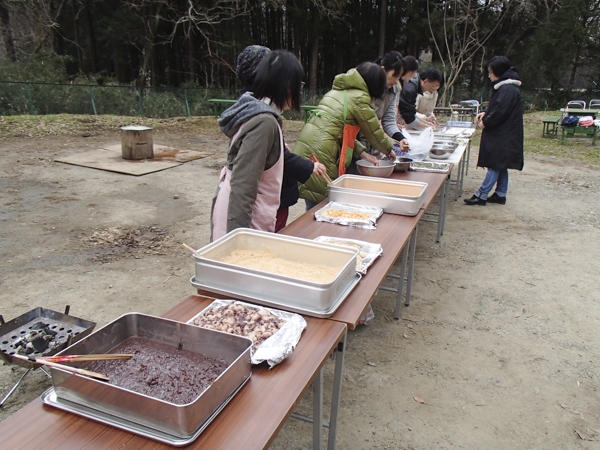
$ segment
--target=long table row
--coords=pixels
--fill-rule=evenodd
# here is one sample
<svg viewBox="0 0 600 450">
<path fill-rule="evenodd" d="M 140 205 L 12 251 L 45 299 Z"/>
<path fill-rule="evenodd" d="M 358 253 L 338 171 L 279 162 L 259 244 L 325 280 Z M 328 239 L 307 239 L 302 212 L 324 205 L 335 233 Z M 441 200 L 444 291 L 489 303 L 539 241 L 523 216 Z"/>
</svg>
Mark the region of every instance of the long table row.
<svg viewBox="0 0 600 450">
<path fill-rule="evenodd" d="M 438 229 L 443 226 L 450 174 L 419 172 L 393 174 L 394 179 L 428 182 L 426 198 L 422 209 L 413 217 L 385 214 L 379 219 L 375 231 L 314 221 L 314 209 L 308 212 L 283 229 L 282 233 L 311 239 L 323 235 L 362 240 L 381 244 L 384 251 L 330 319 L 306 318 L 307 326 L 293 354 L 271 370 L 262 365 L 253 367 L 251 378 L 199 437 L 187 448 L 218 449 L 261 449 L 269 446 L 311 384 L 313 388 L 313 449 L 322 449 L 323 426 L 329 426 L 327 449 L 335 449 L 339 404 L 345 347 L 346 330 L 356 328 L 363 313 L 388 275 L 391 268 L 402 252 L 402 271 L 398 277 L 396 317 L 403 298 L 408 305 L 418 223 L 436 195 L 440 194 Z M 29 448 L 62 449 L 71 448 L 84 449 L 129 448 L 160 449 L 170 446 L 44 405 L 37 399 L 0 423 L 0 432 L 5 448 Z M 212 294 L 199 291 L 199 295 L 188 297 L 163 315 L 167 318 L 186 322 L 212 301 Z M 323 367 L 331 354 L 336 356 L 329 423 L 323 422 Z M 404 295 L 404 279 L 407 271 L 408 286 Z"/>
</svg>

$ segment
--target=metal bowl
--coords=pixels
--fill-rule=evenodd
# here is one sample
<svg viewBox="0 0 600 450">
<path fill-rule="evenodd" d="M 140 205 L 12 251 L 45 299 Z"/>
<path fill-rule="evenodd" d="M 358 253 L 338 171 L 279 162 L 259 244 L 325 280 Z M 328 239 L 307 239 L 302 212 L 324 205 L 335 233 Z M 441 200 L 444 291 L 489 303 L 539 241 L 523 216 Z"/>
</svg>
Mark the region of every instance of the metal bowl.
<svg viewBox="0 0 600 450">
<path fill-rule="evenodd" d="M 369 162 L 365 160 L 357 160 L 356 163 L 358 171 L 361 175 L 386 178 L 390 176 L 394 170 L 395 166 L 395 163 L 391 161 L 381 160 L 379 162 L 379 166 L 376 166 Z"/>
<path fill-rule="evenodd" d="M 455 151 L 456 147 L 452 145 L 446 144 L 434 144 L 431 149 L 430 152 L 432 155 L 442 157 L 444 156 L 449 157 L 451 153 Z"/>
<path fill-rule="evenodd" d="M 429 157 L 433 159 L 441 159 L 439 160 L 447 159 L 451 156 L 453 152 L 442 152 L 441 154 L 437 154 L 432 151 L 430 151 Z"/>
<path fill-rule="evenodd" d="M 440 147 L 438 146 L 447 147 L 452 147 L 455 149 L 458 147 L 459 143 L 454 140 L 448 139 L 435 139 L 433 143 L 433 147 Z"/>
<path fill-rule="evenodd" d="M 395 163 L 394 172 L 403 172 L 407 171 L 410 166 L 411 162 L 414 161 L 410 158 L 404 157 L 397 157 Z"/>
</svg>

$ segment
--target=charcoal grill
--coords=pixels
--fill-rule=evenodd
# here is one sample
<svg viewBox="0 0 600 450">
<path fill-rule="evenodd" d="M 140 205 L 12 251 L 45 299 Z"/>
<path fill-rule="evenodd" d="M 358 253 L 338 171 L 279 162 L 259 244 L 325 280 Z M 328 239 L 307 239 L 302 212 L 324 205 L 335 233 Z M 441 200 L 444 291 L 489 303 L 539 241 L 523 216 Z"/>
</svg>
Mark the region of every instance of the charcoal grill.
<svg viewBox="0 0 600 450">
<path fill-rule="evenodd" d="M 25 356 L 33 358 L 51 356 L 57 353 L 91 333 L 96 324 L 92 322 L 69 315 L 70 308 L 67 304 L 64 313 L 38 307 L 6 323 L 0 314 L 0 359 L 7 364 L 17 364 L 28 369 L 8 392 L 0 402 L 0 408 L 10 396 L 18 387 L 30 371 L 37 369 L 34 363 L 11 357 L 18 352 L 19 342 L 32 331 L 39 322 L 45 324 L 52 333 L 56 333 L 46 349 L 39 351 L 33 351 Z M 46 371 L 40 368 L 49 378 L 50 376 Z"/>
</svg>

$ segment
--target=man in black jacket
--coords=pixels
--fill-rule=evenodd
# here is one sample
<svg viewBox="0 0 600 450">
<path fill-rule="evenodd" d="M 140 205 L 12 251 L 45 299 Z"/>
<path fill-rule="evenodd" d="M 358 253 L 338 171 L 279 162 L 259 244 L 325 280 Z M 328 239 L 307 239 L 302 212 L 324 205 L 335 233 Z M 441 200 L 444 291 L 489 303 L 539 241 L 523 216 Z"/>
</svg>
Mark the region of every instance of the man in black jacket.
<svg viewBox="0 0 600 450">
<path fill-rule="evenodd" d="M 417 116 L 417 112 L 416 108 L 418 94 L 422 95 L 426 91 L 437 91 L 441 85 L 444 76 L 438 71 L 434 69 L 428 69 L 420 76 L 417 72 L 409 81 L 403 82 L 399 102 L 399 109 L 403 119 L 408 128 L 417 129 L 423 129 L 434 125 L 434 121 L 420 120 Z"/>
</svg>

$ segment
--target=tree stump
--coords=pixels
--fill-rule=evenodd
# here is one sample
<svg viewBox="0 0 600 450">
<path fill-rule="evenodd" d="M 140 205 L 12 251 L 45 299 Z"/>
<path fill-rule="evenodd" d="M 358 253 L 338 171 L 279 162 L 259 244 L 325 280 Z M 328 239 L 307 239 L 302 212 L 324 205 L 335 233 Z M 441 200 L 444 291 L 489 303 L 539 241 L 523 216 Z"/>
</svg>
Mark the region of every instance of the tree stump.
<svg viewBox="0 0 600 450">
<path fill-rule="evenodd" d="M 125 126 L 121 127 L 121 131 L 122 158 L 128 160 L 152 159 L 154 157 L 153 146 L 152 128 L 144 126 Z"/>
</svg>

